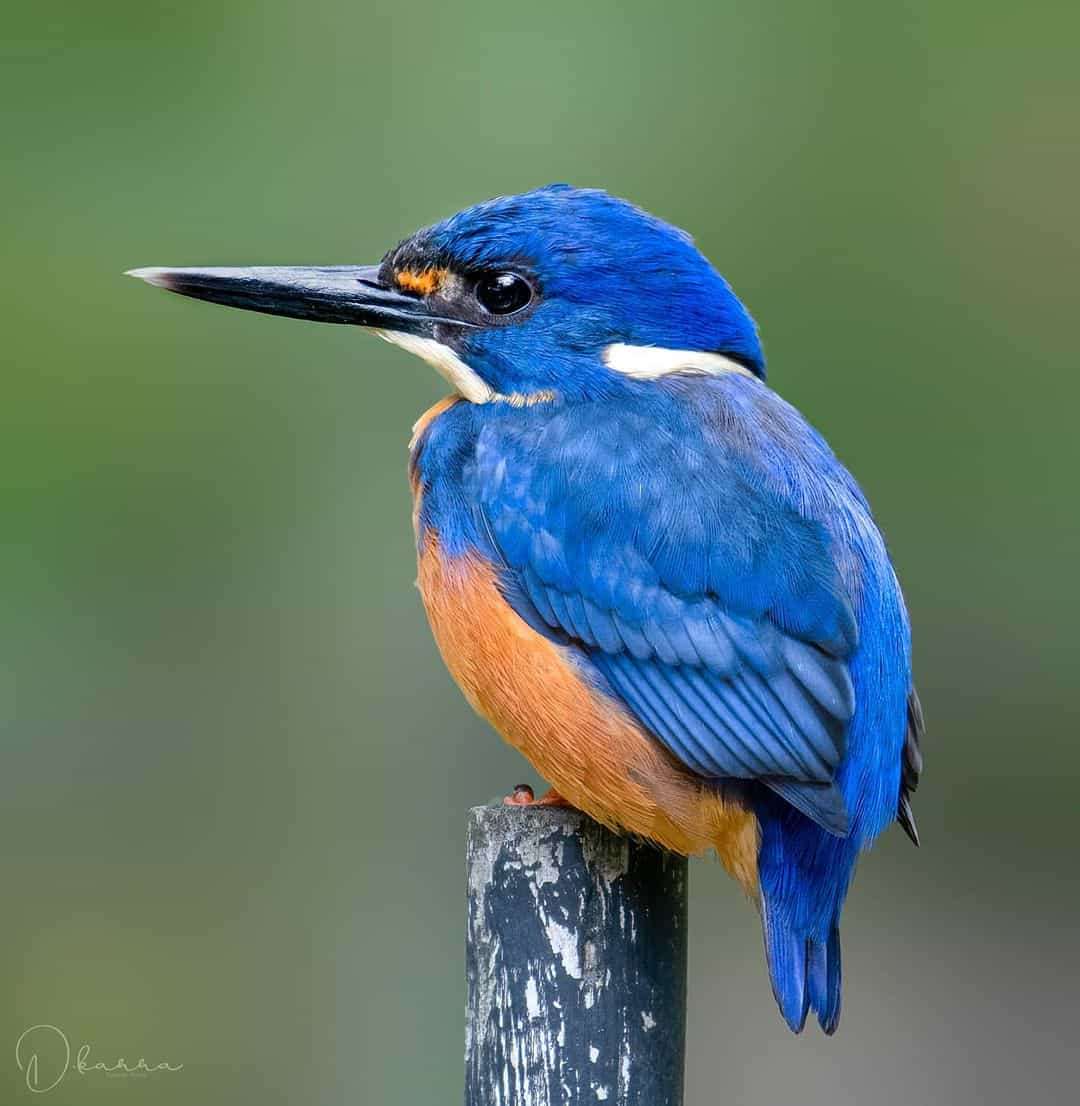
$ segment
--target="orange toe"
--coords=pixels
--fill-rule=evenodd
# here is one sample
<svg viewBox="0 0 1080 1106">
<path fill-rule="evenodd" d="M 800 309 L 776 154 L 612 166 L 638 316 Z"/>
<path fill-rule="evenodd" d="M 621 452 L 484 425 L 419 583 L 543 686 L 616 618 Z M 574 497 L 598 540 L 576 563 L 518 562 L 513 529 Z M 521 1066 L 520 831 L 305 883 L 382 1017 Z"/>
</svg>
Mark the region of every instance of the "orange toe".
<svg viewBox="0 0 1080 1106">
<path fill-rule="evenodd" d="M 572 807 L 572 804 L 565 798 L 552 786 L 540 799 L 534 801 L 536 805 L 567 807 Z"/>
<path fill-rule="evenodd" d="M 571 803 L 566 799 L 553 787 L 548 789 L 542 797 L 536 799 L 532 788 L 526 784 L 519 784 L 514 789 L 513 793 L 503 798 L 503 804 L 510 806 L 541 806 L 572 807 Z"/>
</svg>

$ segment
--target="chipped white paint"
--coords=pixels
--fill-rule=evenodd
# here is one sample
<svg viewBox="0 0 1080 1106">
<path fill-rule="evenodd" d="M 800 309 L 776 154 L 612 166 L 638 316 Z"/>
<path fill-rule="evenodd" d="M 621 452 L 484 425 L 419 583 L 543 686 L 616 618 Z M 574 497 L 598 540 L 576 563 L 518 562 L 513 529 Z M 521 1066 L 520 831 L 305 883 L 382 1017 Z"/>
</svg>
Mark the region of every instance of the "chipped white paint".
<svg viewBox="0 0 1080 1106">
<path fill-rule="evenodd" d="M 574 810 L 488 807 L 475 809 L 471 815 L 468 858 L 468 913 L 469 1025 L 466 1037 L 466 1106 L 548 1106 L 552 1103 L 596 1100 L 618 1106 L 647 1101 L 652 1106 L 681 1106 L 681 1006 L 670 1006 L 677 993 L 656 985 L 655 975 L 636 976 L 637 944 L 649 943 L 650 959 L 658 948 L 676 948 L 671 935 L 684 933 L 682 862 L 609 833 Z M 675 1034 L 648 1034 L 659 1016 L 676 1028 Z M 671 902 L 671 912 L 656 905 Z"/>
<path fill-rule="evenodd" d="M 716 353 L 616 343 L 606 347 L 602 358 L 609 368 L 636 379 L 653 380 L 674 373 L 697 375 L 718 375 L 732 373 L 753 377 L 752 373 L 738 362 Z"/>
<path fill-rule="evenodd" d="M 577 937 L 571 930 L 552 918 L 548 918 L 545 922 L 545 929 L 552 952 L 559 958 L 567 975 L 572 979 L 578 980 L 582 979 L 582 972 Z"/>
<path fill-rule="evenodd" d="M 562 865 L 563 855 L 563 841 L 558 838 L 548 838 L 536 841 L 522 854 L 522 868 L 533 876 L 530 887 L 535 899 L 543 887 L 557 882 Z"/>
<path fill-rule="evenodd" d="M 528 1015 L 532 1020 L 540 1017 L 541 1011 L 537 986 L 535 979 L 529 978 L 526 984 L 526 1000 Z"/>
</svg>

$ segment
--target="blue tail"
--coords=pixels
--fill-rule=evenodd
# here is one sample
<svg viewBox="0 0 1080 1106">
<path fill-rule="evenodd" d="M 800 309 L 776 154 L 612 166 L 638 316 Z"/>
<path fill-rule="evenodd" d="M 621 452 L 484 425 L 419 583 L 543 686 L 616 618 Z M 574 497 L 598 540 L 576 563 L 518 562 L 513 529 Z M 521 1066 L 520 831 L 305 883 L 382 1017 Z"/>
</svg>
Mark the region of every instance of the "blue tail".
<svg viewBox="0 0 1080 1106">
<path fill-rule="evenodd" d="M 841 957 L 838 926 L 834 924 L 823 941 L 801 931 L 766 907 L 763 918 L 767 956 L 773 992 L 783 1017 L 794 1033 L 802 1032 L 809 1011 L 814 1009 L 824 1033 L 832 1035 L 838 1026 L 841 1007 Z"/>
<path fill-rule="evenodd" d="M 825 941 L 819 942 L 812 939 L 808 942 L 808 986 L 811 1006 L 815 1011 L 824 1032 L 829 1035 L 834 1033 L 839 1023 L 841 1008 L 841 991 L 842 977 L 839 926 L 834 922 Z"/>
<path fill-rule="evenodd" d="M 841 954 L 838 923 L 858 848 L 852 842 L 829 835 L 793 810 L 778 817 L 759 811 L 763 840 L 759 857 L 759 874 L 765 947 L 774 996 L 784 1018 L 793 1032 L 801 1032 L 812 1009 L 826 1035 L 836 1032 L 841 1010 Z"/>
</svg>

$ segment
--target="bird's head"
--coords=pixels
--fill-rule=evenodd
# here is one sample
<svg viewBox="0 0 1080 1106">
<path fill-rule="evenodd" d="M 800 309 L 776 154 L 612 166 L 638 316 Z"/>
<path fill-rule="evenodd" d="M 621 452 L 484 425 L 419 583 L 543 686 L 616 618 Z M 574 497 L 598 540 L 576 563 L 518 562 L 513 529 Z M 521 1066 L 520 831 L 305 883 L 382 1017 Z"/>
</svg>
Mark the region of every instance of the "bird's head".
<svg viewBox="0 0 1080 1106">
<path fill-rule="evenodd" d="M 754 322 L 730 288 L 684 232 L 605 192 L 552 185 L 525 194 L 488 200 L 417 232 L 391 250 L 378 266 L 358 267 L 134 270 L 131 274 L 184 295 L 268 313 L 365 326 L 431 362 L 468 400 L 525 403 L 554 398 L 593 399 L 625 387 L 628 379 L 649 380 L 671 373 L 746 372 L 764 378 L 764 360 Z"/>
</svg>

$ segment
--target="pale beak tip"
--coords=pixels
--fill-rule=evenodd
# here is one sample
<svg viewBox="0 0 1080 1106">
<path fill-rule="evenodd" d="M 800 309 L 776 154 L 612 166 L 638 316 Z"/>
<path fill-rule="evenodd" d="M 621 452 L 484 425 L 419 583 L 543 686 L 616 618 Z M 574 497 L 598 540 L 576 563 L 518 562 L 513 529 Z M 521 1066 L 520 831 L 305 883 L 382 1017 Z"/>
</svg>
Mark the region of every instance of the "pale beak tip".
<svg viewBox="0 0 1080 1106">
<path fill-rule="evenodd" d="M 157 267 L 146 267 L 132 269 L 125 272 L 124 275 L 139 279 L 154 286 L 168 289 L 172 287 L 170 279 L 170 270 Z"/>
</svg>

